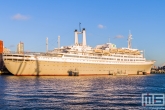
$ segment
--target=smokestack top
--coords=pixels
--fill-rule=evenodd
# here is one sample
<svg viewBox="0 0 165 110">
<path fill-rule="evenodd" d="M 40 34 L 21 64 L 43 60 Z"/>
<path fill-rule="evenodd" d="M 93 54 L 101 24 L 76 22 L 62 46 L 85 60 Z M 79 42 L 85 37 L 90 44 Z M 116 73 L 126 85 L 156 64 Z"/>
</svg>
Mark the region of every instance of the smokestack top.
<svg viewBox="0 0 165 110">
<path fill-rule="evenodd" d="M 77 32 L 77 30 L 76 28 L 74 32 Z"/>
<path fill-rule="evenodd" d="M 82 29 L 85 30 L 85 28 Z"/>
</svg>

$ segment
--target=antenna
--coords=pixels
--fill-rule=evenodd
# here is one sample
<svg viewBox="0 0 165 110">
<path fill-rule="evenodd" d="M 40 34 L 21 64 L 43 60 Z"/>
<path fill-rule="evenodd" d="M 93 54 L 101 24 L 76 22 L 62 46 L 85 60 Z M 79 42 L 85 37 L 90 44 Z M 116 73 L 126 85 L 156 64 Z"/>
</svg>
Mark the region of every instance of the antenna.
<svg viewBox="0 0 165 110">
<path fill-rule="evenodd" d="M 128 48 L 132 48 L 131 43 L 132 35 L 129 29 L 128 43 Z"/>
<path fill-rule="evenodd" d="M 46 52 L 48 52 L 48 36 L 46 39 Z"/>
<path fill-rule="evenodd" d="M 81 23 L 79 21 L 79 29 L 81 33 Z"/>
</svg>

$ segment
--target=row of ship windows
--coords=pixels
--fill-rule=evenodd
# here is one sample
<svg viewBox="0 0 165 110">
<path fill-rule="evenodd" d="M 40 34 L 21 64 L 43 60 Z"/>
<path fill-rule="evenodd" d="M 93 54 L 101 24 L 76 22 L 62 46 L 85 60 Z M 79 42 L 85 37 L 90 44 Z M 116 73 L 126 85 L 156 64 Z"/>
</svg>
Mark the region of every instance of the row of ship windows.
<svg viewBox="0 0 165 110">
<path fill-rule="evenodd" d="M 84 64 L 82 63 L 72 63 L 77 65 L 78 64 Z M 29 63 L 36 63 L 36 61 L 32 61 Z M 101 64 L 91 64 L 94 65 L 103 65 Z M 52 62 L 54 63 L 62 63 L 60 62 Z M 114 62 L 117 63 L 123 63 L 121 62 Z M 50 62 L 52 61 L 44 61 L 46 62 Z M 108 62 L 111 63 L 115 63 L 113 62 Z M 126 63 L 128 62 L 123 62 Z M 134 62 L 129 62 L 132 63 Z M 45 64 L 44 66 L 46 66 Z M 49 66 L 48 64 L 47 66 Z M 25 61 L 25 63 L 26 63 L 26 62 Z M 28 62 L 27 61 L 27 63 L 28 63 Z M 54 66 L 54 65 L 53 64 L 53 66 Z M 83 66 L 82 65 L 82 67 L 83 67 Z"/>
<path fill-rule="evenodd" d="M 115 58 L 100 58 L 100 59 L 104 59 L 104 60 L 117 60 L 117 61 L 146 61 L 144 59 L 115 59 Z M 77 60 L 77 59 L 69 59 L 69 60 L 77 60 L 77 61 L 89 61 L 89 60 Z M 45 58 L 45 59 L 61 59 L 61 58 Z M 96 59 L 96 58 L 93 58 L 93 59 Z M 42 58 L 42 57 L 39 57 Z M 99 59 L 99 58 L 98 59 Z"/>
<path fill-rule="evenodd" d="M 73 56 L 69 55 L 64 55 L 64 57 L 69 57 L 80 58 L 84 58 L 97 59 L 103 59 L 105 58 L 100 57 L 95 57 L 81 56 L 75 56 L 71 55 Z M 114 57 L 119 57 L 132 58 L 142 58 L 142 56 L 124 56 L 112 55 Z M 109 59 L 110 58 L 106 58 L 105 59 Z"/>
<path fill-rule="evenodd" d="M 105 58 L 93 57 L 89 57 L 88 58 L 93 59 L 98 59 L 111 60 L 116 60 L 116 58 Z M 44 57 L 39 57 L 37 58 L 50 59 L 60 59 L 62 58 L 57 58 L 55 57 L 51 58 L 53 57 L 48 58 Z M 77 58 L 86 58 L 88 57 L 76 57 Z M 72 55 L 72 57 L 73 57 L 73 56 Z M 70 58 L 71 58 L 71 57 L 70 56 Z"/>
<path fill-rule="evenodd" d="M 95 57 L 81 56 L 75 56 L 71 55 L 73 56 L 69 55 L 64 55 L 64 57 L 69 57 L 80 58 L 84 58 L 97 59 L 103 59 L 116 60 L 113 58 L 109 58 Z M 111 56 L 115 57 L 119 57 L 132 58 L 142 58 L 142 56 L 135 56 L 137 57 L 133 56 L 121 56 L 115 55 L 117 56 L 113 55 Z M 6 56 L 19 57 L 29 57 L 30 59 L 30 56 L 18 55 L 3 55 Z M 42 58 L 41 56 L 40 58 Z M 43 58 L 44 58 L 44 57 L 43 56 Z"/>
<path fill-rule="evenodd" d="M 108 60 L 117 61 L 115 60 L 120 61 L 144 61 L 144 59 L 122 59 L 116 58 L 118 59 L 114 58 L 94 58 L 94 57 L 91 59 L 101 59 Z M 54 58 L 56 57 L 52 58 L 47 58 L 43 57 L 39 57 L 37 58 L 50 59 L 57 59 L 61 60 L 61 58 Z M 90 61 L 88 60 L 84 59 L 86 60 L 82 59 L 84 60 L 76 59 L 68 59 L 71 60 L 84 61 Z M 24 59 L 27 60 L 27 61 L 31 59 Z M 24 60 L 22 59 L 20 59 L 20 60 Z M 8 59 L 9 59 L 9 58 L 8 57 Z M 67 60 L 67 59 L 66 58 L 66 60 Z M 19 60 L 19 59 L 18 59 L 18 60 Z"/>
<path fill-rule="evenodd" d="M 142 56 L 119 56 L 111 55 L 114 57 L 119 57 L 132 58 L 142 58 Z"/>
<path fill-rule="evenodd" d="M 117 59 L 118 62 L 115 63 L 121 63 L 122 63 L 126 61 L 127 62 L 141 61 L 145 61 L 143 60 L 138 60 L 140 59 L 134 60 L 130 60 L 132 59 L 128 60 L 130 59 Z M 32 60 L 28 59 L 30 60 L 18 59 L 4 59 L 6 60 L 19 61 L 34 61 L 35 63 L 35 60 Z M 97 61 L 93 60 L 92 62 L 106 62 L 113 63 L 115 62 L 105 61 Z M 85 61 L 89 62 L 91 60 L 75 60 L 78 61 Z M 71 60 L 76 61 L 73 59 L 68 59 Z M 46 61 L 49 62 L 50 62 L 50 61 Z M 51 61 L 51 62 L 52 62 L 53 61 Z M 121 62 L 121 61 L 122 61 L 123 62 Z M 54 61 L 54 63 L 55 63 L 55 62 Z"/>
</svg>

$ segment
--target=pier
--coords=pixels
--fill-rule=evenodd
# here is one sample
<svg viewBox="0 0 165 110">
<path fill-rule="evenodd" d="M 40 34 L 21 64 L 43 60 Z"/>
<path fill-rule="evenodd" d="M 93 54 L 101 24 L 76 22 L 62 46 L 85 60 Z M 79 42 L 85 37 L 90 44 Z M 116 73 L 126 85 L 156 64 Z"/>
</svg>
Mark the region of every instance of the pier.
<svg viewBox="0 0 165 110">
<path fill-rule="evenodd" d="M 165 74 L 165 63 L 163 66 L 156 68 L 157 67 L 151 68 L 151 74 Z"/>
<path fill-rule="evenodd" d="M 165 74 L 165 70 L 151 70 L 151 74 Z"/>
<path fill-rule="evenodd" d="M 0 75 L 12 75 L 9 71 L 5 70 L 0 70 Z"/>
</svg>

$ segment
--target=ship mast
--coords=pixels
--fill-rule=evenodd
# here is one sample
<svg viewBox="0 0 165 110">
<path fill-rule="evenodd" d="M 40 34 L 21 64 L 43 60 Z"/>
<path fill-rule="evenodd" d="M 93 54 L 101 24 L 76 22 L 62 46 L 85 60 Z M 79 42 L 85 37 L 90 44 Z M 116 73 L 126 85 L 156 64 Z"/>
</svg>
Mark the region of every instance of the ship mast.
<svg viewBox="0 0 165 110">
<path fill-rule="evenodd" d="M 46 39 L 46 52 L 48 52 L 48 36 Z"/>
<path fill-rule="evenodd" d="M 58 36 L 58 48 L 60 48 L 60 36 Z"/>
<path fill-rule="evenodd" d="M 128 47 L 129 49 L 132 48 L 131 43 L 132 35 L 130 31 L 129 30 L 128 42 Z"/>
<path fill-rule="evenodd" d="M 79 30 L 81 33 L 81 23 L 79 23 Z"/>
</svg>

